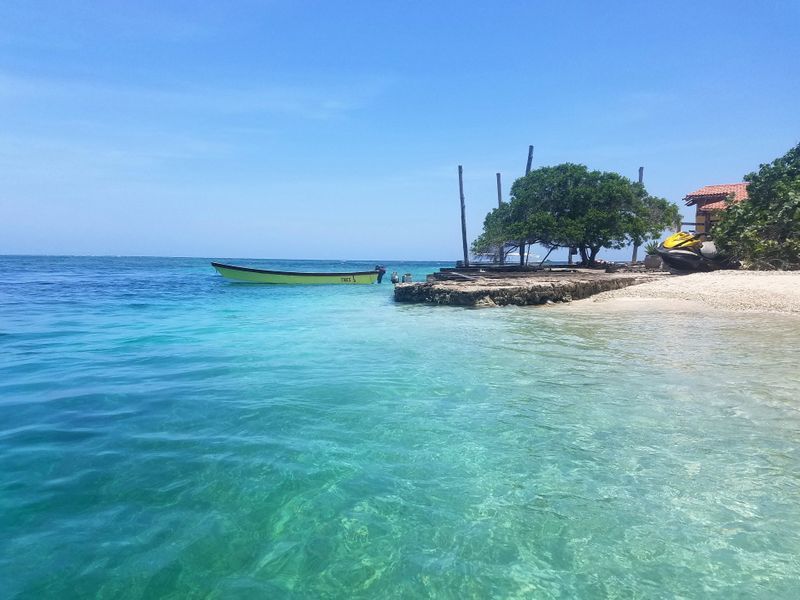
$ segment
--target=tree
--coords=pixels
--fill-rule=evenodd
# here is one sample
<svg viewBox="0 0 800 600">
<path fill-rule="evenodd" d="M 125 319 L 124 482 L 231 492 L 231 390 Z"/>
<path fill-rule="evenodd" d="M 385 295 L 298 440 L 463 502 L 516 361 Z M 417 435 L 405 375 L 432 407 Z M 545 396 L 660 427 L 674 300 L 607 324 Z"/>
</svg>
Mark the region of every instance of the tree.
<svg viewBox="0 0 800 600">
<path fill-rule="evenodd" d="M 488 213 L 484 220 L 483 232 L 472 244 L 471 251 L 476 255 L 483 255 L 496 254 L 497 250 L 506 252 L 508 247 L 506 242 L 512 238 L 511 233 L 511 226 L 509 210 L 509 204 L 506 203 Z"/>
<path fill-rule="evenodd" d="M 633 218 L 628 233 L 631 243 L 640 246 L 649 240 L 655 240 L 659 239 L 664 230 L 670 230 L 676 227 L 681 220 L 681 216 L 677 206 L 663 198 L 647 195 L 643 186 L 636 184 L 640 189 L 642 209 L 641 213 Z"/>
<path fill-rule="evenodd" d="M 545 243 L 545 236 L 554 228 L 554 220 L 543 219 L 539 214 L 538 220 L 530 219 L 521 219 L 519 215 L 515 214 L 518 206 L 511 202 L 489 212 L 485 218 L 483 233 L 472 243 L 472 252 L 477 255 L 494 255 L 498 250 L 502 250 L 505 254 L 519 248 L 521 258 L 526 245 L 538 243 Z M 538 230 L 539 234 L 532 234 Z"/>
<path fill-rule="evenodd" d="M 768 164 L 762 164 L 758 171 L 746 175 L 744 179 L 748 182 L 748 200 L 734 204 L 729 201 L 728 207 L 722 212 L 720 222 L 714 226 L 714 239 L 719 248 L 742 262 L 745 267 L 761 269 L 800 269 L 800 143 L 783 156 Z"/>
<path fill-rule="evenodd" d="M 658 237 L 663 230 L 674 225 L 678 218 L 678 208 L 664 199 L 649 196 L 643 186 L 615 173 L 590 171 L 583 165 L 566 163 L 558 166 L 539 168 L 513 183 L 510 203 L 489 213 L 484 224 L 484 231 L 472 247 L 476 249 L 497 244 L 504 240 L 517 240 L 521 243 L 577 247 L 583 263 L 588 266 L 594 266 L 600 248 L 621 248 L 630 242 L 641 243 L 650 237 Z"/>
</svg>

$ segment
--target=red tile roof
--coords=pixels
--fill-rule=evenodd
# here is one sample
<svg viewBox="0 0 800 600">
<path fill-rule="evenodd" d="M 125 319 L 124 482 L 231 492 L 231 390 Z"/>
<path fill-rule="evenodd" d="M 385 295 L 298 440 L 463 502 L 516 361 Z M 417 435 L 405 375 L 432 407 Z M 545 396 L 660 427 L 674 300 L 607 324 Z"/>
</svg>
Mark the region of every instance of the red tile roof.
<svg viewBox="0 0 800 600">
<path fill-rule="evenodd" d="M 748 183 L 744 182 L 743 183 L 712 185 L 703 187 L 687 195 L 684 199 L 687 206 L 698 204 L 698 209 L 702 212 L 725 209 L 727 205 L 726 200 L 732 193 L 734 202 L 740 202 L 748 198 L 747 188 Z"/>
</svg>

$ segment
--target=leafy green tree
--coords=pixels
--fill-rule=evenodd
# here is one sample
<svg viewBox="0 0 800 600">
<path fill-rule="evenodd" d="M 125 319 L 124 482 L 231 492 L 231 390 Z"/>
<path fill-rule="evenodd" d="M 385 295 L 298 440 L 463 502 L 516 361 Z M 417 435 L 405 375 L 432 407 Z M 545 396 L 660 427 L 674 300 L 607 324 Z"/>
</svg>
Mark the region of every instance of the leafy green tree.
<svg viewBox="0 0 800 600">
<path fill-rule="evenodd" d="M 655 240 L 659 239 L 664 230 L 670 230 L 676 227 L 681 220 L 681 216 L 677 206 L 663 198 L 647 195 L 643 186 L 636 184 L 639 189 L 641 209 L 631 220 L 628 233 L 631 243 L 641 246 L 649 240 Z"/>
<path fill-rule="evenodd" d="M 593 266 L 600 248 L 621 248 L 630 242 L 641 243 L 647 239 L 658 237 L 663 230 L 674 225 L 678 218 L 678 209 L 666 200 L 647 195 L 645 188 L 616 173 L 590 171 L 583 165 L 567 163 L 556 166 L 540 168 L 517 180 L 512 186 L 510 203 L 488 214 L 484 224 L 484 231 L 473 246 L 474 251 L 496 246 L 504 240 L 515 240 L 519 243 L 577 247 L 584 265 Z"/>
<path fill-rule="evenodd" d="M 483 232 L 472 244 L 472 252 L 476 255 L 494 255 L 500 250 L 506 252 L 513 248 L 513 245 L 507 245 L 508 241 L 513 238 L 509 204 L 505 203 L 500 207 L 489 212 L 484 220 Z"/>
<path fill-rule="evenodd" d="M 748 200 L 735 204 L 731 203 L 721 215 L 721 219 L 714 229 L 714 239 L 719 248 L 741 261 L 745 267 L 760 269 L 800 269 L 800 143 L 783 156 L 768 164 L 762 164 L 758 171 L 746 175 L 744 179 L 748 182 Z"/>
</svg>

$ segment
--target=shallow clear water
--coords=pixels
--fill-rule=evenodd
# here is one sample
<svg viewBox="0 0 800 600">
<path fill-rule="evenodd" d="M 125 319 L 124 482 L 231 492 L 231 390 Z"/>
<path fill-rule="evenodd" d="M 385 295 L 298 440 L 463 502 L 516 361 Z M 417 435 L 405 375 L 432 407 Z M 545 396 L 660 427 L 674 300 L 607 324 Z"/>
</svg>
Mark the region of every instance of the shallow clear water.
<svg viewBox="0 0 800 600">
<path fill-rule="evenodd" d="M 226 283 L 202 259 L 0 257 L 0 598 L 46 598 L 223 598 L 744 597 L 797 598 L 800 587 L 800 319 L 754 315 L 609 313 L 540 308 L 471 309 L 394 305 L 390 286 L 274 287 Z M 373 264 L 261 262 L 285 269 L 359 269 Z M 389 270 L 425 275 L 435 264 L 388 264 Z"/>
</svg>

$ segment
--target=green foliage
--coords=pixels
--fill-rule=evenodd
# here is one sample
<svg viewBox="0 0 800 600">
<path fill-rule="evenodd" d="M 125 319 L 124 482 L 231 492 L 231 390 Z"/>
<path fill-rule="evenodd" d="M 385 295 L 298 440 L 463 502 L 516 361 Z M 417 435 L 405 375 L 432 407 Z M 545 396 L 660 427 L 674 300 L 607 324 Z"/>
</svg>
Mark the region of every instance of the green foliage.
<svg viewBox="0 0 800 600">
<path fill-rule="evenodd" d="M 721 220 L 714 228 L 714 239 L 719 248 L 742 262 L 745 267 L 760 269 L 800 269 L 800 143 L 783 156 L 768 164 L 761 165 L 758 172 L 748 174 L 744 180 L 749 182 L 747 201 L 729 205 L 721 215 Z"/>
<path fill-rule="evenodd" d="M 599 248 L 621 248 L 631 242 L 639 244 L 650 238 L 657 238 L 663 230 L 674 225 L 678 219 L 678 208 L 664 199 L 649 196 L 644 187 L 616 173 L 590 171 L 583 165 L 567 163 L 551 167 L 540 168 L 517 180 L 512 186 L 510 203 L 488 214 L 484 223 L 484 231 L 473 245 L 473 250 L 485 252 L 511 239 L 518 243 L 577 247 L 585 264 L 594 265 Z"/>
<path fill-rule="evenodd" d="M 472 252 L 477 255 L 486 254 L 492 254 L 508 240 L 510 239 L 512 225 L 510 220 L 509 209 L 509 204 L 503 204 L 500 208 L 492 210 L 485 218 L 483 232 L 472 244 Z"/>
<path fill-rule="evenodd" d="M 659 242 L 653 240 L 646 243 L 644 247 L 646 255 L 658 255 L 658 250 Z"/>
<path fill-rule="evenodd" d="M 637 184 L 641 191 L 641 211 L 635 215 L 629 227 L 628 234 L 630 241 L 635 244 L 640 245 L 648 240 L 657 240 L 665 230 L 675 228 L 681 219 L 681 215 L 677 206 L 663 198 L 655 197 L 647 195 L 643 187 Z"/>
</svg>

